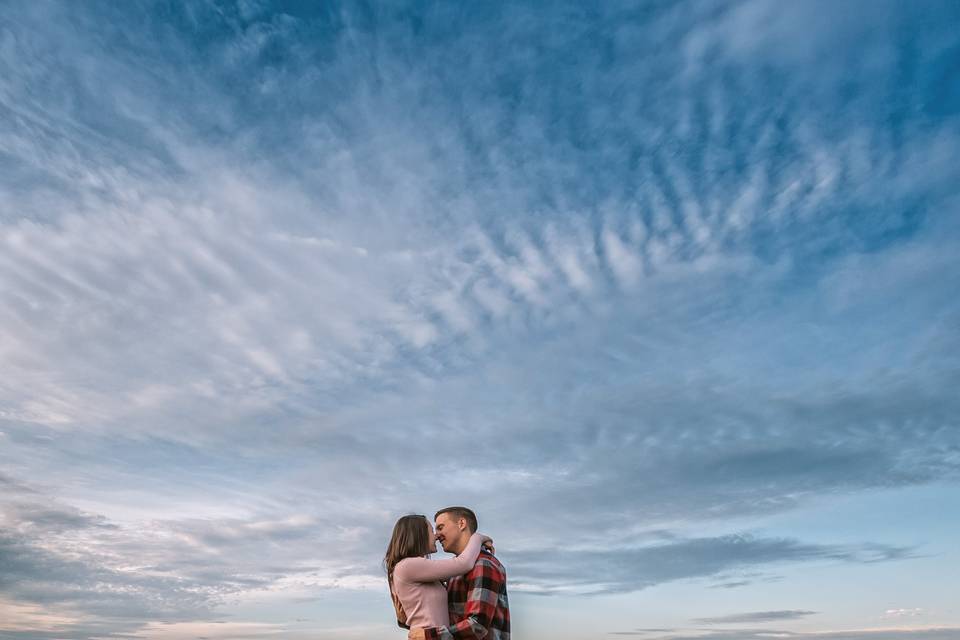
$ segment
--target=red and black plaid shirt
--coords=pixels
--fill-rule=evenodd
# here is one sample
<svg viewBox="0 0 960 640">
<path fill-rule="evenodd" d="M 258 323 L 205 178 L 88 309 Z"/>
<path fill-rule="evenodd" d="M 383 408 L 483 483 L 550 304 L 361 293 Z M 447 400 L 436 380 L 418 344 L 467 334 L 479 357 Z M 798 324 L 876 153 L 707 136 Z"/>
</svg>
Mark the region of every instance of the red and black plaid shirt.
<svg viewBox="0 0 960 640">
<path fill-rule="evenodd" d="M 425 640 L 510 640 L 510 618 L 506 584 L 506 573 L 501 563 L 491 554 L 484 549 L 471 571 L 464 575 L 449 579 L 447 586 L 449 611 L 451 626 L 425 629 Z"/>
</svg>

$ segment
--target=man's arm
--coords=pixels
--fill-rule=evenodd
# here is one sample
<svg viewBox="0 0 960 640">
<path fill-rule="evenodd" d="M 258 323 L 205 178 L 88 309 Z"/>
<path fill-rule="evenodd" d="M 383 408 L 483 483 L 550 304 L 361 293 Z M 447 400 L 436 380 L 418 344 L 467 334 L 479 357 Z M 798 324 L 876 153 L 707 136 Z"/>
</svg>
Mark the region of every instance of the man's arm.
<svg viewBox="0 0 960 640">
<path fill-rule="evenodd" d="M 481 556 L 468 576 L 468 595 L 464 610 L 465 618 L 458 623 L 449 627 L 429 628 L 423 630 L 423 640 L 481 640 L 486 637 L 496 611 L 499 596 L 505 577 L 496 565 Z"/>
</svg>

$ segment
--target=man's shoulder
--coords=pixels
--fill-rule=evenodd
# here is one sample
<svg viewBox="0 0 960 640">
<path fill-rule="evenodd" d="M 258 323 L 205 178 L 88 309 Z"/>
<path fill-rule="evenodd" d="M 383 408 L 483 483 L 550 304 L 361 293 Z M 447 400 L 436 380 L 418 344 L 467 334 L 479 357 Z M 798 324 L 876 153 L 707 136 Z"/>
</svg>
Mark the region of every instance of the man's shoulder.
<svg viewBox="0 0 960 640">
<path fill-rule="evenodd" d="M 501 562 L 493 555 L 484 550 L 479 556 L 473 568 L 468 574 L 468 578 L 479 575 L 496 575 L 505 576 L 505 570 Z"/>
</svg>

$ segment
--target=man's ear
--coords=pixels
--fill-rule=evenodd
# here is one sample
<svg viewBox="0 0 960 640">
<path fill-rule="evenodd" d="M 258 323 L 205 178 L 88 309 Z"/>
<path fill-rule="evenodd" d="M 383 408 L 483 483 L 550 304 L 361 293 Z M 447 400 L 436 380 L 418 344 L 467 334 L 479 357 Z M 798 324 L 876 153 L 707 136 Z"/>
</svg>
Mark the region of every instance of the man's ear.
<svg viewBox="0 0 960 640">
<path fill-rule="evenodd" d="M 465 518 L 460 518 L 458 521 L 458 527 L 460 531 L 467 529 L 467 523 Z"/>
</svg>

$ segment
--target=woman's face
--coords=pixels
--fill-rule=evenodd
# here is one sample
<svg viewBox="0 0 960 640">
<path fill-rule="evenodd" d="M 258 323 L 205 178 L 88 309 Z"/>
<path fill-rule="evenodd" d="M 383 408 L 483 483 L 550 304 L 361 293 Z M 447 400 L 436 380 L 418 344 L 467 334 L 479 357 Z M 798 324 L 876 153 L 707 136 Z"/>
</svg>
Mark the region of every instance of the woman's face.
<svg viewBox="0 0 960 640">
<path fill-rule="evenodd" d="M 428 532 L 428 553 L 432 553 L 436 552 L 436 548 L 437 538 L 434 529 L 433 524 L 429 520 L 425 519 L 426 524 Z"/>
</svg>

